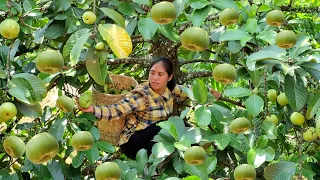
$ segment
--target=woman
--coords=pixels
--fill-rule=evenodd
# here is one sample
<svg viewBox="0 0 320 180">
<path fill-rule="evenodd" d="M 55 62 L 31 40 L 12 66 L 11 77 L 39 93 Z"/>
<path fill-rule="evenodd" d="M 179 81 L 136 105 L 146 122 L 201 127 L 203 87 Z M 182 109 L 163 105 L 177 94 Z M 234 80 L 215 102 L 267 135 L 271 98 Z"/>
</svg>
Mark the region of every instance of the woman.
<svg viewBox="0 0 320 180">
<path fill-rule="evenodd" d="M 162 129 L 156 125 L 156 122 L 167 120 L 170 116 L 173 110 L 173 102 L 175 98 L 181 101 L 185 100 L 188 98 L 186 94 L 182 92 L 180 85 L 176 85 L 173 75 L 173 65 L 167 58 L 159 58 L 152 61 L 149 72 L 148 82 L 139 85 L 134 89 L 137 91 L 143 91 L 143 93 L 147 98 L 139 93 L 128 93 L 128 95 L 116 104 L 104 106 L 91 106 L 85 110 L 79 106 L 77 107 L 84 112 L 90 112 L 100 119 L 103 117 L 108 120 L 119 117 L 126 116 L 126 121 L 124 129 L 120 137 L 119 145 L 122 152 L 128 157 L 132 159 L 135 159 L 137 152 L 143 148 L 147 150 L 148 155 L 151 155 L 152 146 L 156 143 L 152 141 L 154 136 Z"/>
</svg>

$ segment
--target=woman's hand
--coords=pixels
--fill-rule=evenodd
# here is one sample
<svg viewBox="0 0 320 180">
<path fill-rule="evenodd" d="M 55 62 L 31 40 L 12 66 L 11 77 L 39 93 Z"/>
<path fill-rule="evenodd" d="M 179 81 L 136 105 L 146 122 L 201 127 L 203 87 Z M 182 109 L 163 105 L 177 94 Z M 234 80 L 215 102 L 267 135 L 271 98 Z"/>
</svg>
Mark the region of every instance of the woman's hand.
<svg viewBox="0 0 320 180">
<path fill-rule="evenodd" d="M 77 98 L 75 98 L 78 109 L 82 111 L 82 112 L 86 112 L 93 113 L 94 111 L 93 105 L 92 105 L 87 108 L 82 108 L 79 104 L 79 99 Z"/>
</svg>

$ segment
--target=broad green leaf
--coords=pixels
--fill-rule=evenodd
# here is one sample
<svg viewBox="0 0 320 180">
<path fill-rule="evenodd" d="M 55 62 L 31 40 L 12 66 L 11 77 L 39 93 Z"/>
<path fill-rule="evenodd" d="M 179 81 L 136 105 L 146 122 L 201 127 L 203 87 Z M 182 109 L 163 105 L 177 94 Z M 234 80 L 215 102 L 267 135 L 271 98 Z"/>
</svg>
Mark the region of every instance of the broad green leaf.
<svg viewBox="0 0 320 180">
<path fill-rule="evenodd" d="M 189 0 L 188 2 L 193 9 L 201 9 L 208 5 L 210 3 L 206 0 Z"/>
<path fill-rule="evenodd" d="M 152 39 L 155 34 L 156 33 L 158 28 L 158 24 L 156 24 L 150 17 L 148 18 L 143 18 L 139 19 L 138 24 L 138 30 L 144 38 L 148 40 Z"/>
<path fill-rule="evenodd" d="M 276 140 L 278 135 L 277 131 L 277 127 L 274 124 L 273 122 L 264 121 L 261 127 L 262 127 L 264 133 L 268 138 L 269 139 L 274 140 L 275 138 Z"/>
<path fill-rule="evenodd" d="M 44 36 L 45 38 L 50 39 L 55 39 L 63 35 L 63 34 L 65 30 L 65 29 L 62 25 L 58 24 L 51 24 L 45 31 Z"/>
<path fill-rule="evenodd" d="M 272 9 L 269 5 L 265 4 L 263 4 L 258 8 L 258 12 L 264 12 L 268 11 Z"/>
<path fill-rule="evenodd" d="M 307 98 L 307 90 L 305 86 L 304 85 L 303 81 L 300 76 L 296 75 L 298 76 L 293 77 L 288 74 L 287 74 L 285 78 L 284 87 L 286 96 L 289 102 L 290 107 L 295 111 L 300 111 L 304 106 L 306 102 Z"/>
<path fill-rule="evenodd" d="M 82 164 L 84 160 L 85 152 L 83 151 L 77 151 L 77 155 L 74 157 L 73 157 L 72 161 L 72 165 L 74 168 L 78 168 Z"/>
<path fill-rule="evenodd" d="M 230 52 L 234 54 L 238 52 L 243 48 L 240 43 L 239 41 L 228 41 L 228 45 L 227 48 Z"/>
<path fill-rule="evenodd" d="M 320 81 L 320 63 L 314 63 L 306 62 L 308 63 L 304 63 L 300 65 L 300 66 L 310 74 L 318 81 Z"/>
<path fill-rule="evenodd" d="M 205 162 L 203 164 L 206 168 L 207 166 L 207 173 L 210 174 L 215 170 L 217 163 L 217 158 L 214 156 L 207 158 Z"/>
<path fill-rule="evenodd" d="M 168 121 L 165 121 L 158 123 L 158 127 L 159 126 L 163 129 L 164 129 L 173 136 L 176 141 L 178 141 L 178 134 L 177 130 L 175 126 L 172 122 Z"/>
<path fill-rule="evenodd" d="M 172 116 L 167 120 L 170 122 L 174 125 L 177 133 L 178 140 L 184 135 L 186 131 L 185 126 L 183 119 L 178 116 Z"/>
<path fill-rule="evenodd" d="M 228 134 L 216 134 L 218 135 L 214 135 L 213 139 L 214 139 L 215 144 L 218 148 L 218 149 L 222 151 L 223 150 L 229 145 L 230 141 L 230 135 Z"/>
<path fill-rule="evenodd" d="M 185 0 L 175 0 L 173 3 L 177 11 L 177 17 L 181 14 L 189 2 Z"/>
<path fill-rule="evenodd" d="M 174 27 L 172 26 L 167 25 L 165 26 L 157 26 L 160 28 L 158 28 L 161 32 L 161 33 L 172 41 L 175 42 L 179 42 L 180 40 L 180 39 L 179 35 L 175 32 L 174 31 Z"/>
<path fill-rule="evenodd" d="M 182 179 L 184 180 L 202 180 L 197 176 L 188 176 L 184 178 Z"/>
<path fill-rule="evenodd" d="M 24 116 L 34 118 L 39 118 L 42 114 L 42 108 L 40 104 L 30 105 L 25 104 L 20 102 L 15 102 L 15 104 L 17 108 Z"/>
<path fill-rule="evenodd" d="M 247 110 L 251 115 L 255 117 L 259 115 L 259 114 L 263 109 L 264 105 L 264 101 L 261 97 L 254 94 L 252 95 L 245 101 L 245 105 L 247 109 Z"/>
<path fill-rule="evenodd" d="M 207 167 L 202 164 L 203 165 L 196 165 L 198 166 L 187 164 L 185 164 L 186 169 L 187 173 L 191 175 L 195 175 L 199 177 L 200 177 L 201 180 L 206 180 L 210 179 L 208 177 L 209 174 L 207 170 Z"/>
<path fill-rule="evenodd" d="M 56 140 L 62 140 L 63 135 L 65 131 L 67 123 L 67 119 L 63 118 L 55 120 L 52 126 L 50 127 L 49 132 L 51 134 L 55 137 L 58 139 Z"/>
<path fill-rule="evenodd" d="M 293 58 L 294 59 L 298 58 L 298 56 L 300 56 L 305 52 L 312 49 L 312 47 L 310 41 L 309 43 L 310 39 L 305 33 L 301 33 L 297 35 L 297 38 L 295 46 L 289 50 L 289 57 Z"/>
<path fill-rule="evenodd" d="M 119 167 L 121 171 L 121 176 L 124 177 L 127 171 L 128 172 L 130 170 L 130 166 L 126 163 L 125 163 L 119 159 L 115 159 L 114 162 L 117 163 L 117 164 Z"/>
<path fill-rule="evenodd" d="M 247 158 L 248 164 L 250 164 L 254 166 L 256 168 L 260 167 L 265 161 L 272 161 L 274 159 L 275 153 L 274 149 L 273 148 L 269 146 L 269 147 L 263 149 L 257 148 L 250 149 L 248 153 Z"/>
<path fill-rule="evenodd" d="M 58 162 L 54 160 L 50 161 L 52 162 L 47 163 L 47 166 L 49 171 L 51 175 L 54 180 L 59 180 L 64 179 L 64 175 L 61 167 L 60 162 Z"/>
<path fill-rule="evenodd" d="M 224 91 L 224 95 L 228 97 L 241 97 L 250 96 L 252 94 L 251 90 L 247 89 L 248 88 L 238 87 L 233 87 L 229 88 Z"/>
<path fill-rule="evenodd" d="M 11 80 L 9 83 L 9 91 L 8 91 L 10 95 L 16 98 L 20 101 L 25 103 L 28 104 L 32 105 L 37 103 L 37 101 L 33 97 L 35 96 L 33 91 L 32 93 L 26 88 L 21 86 L 15 87 L 16 85 L 17 84 L 25 86 L 29 84 L 23 79 L 14 79 L 16 80 Z M 32 97 L 31 93 L 34 95 Z"/>
<path fill-rule="evenodd" d="M 167 143 L 163 142 L 159 142 L 154 145 L 153 144 L 152 150 L 152 154 L 154 154 L 157 158 L 161 158 L 165 157 L 169 155 L 174 151 L 175 147 L 174 148 L 174 143 Z"/>
<path fill-rule="evenodd" d="M 137 174 L 138 174 L 136 169 L 132 169 L 128 170 L 125 174 L 125 178 L 123 179 L 128 180 L 132 180 L 130 179 L 135 180 L 136 176 L 137 178 Z M 142 178 L 141 180 L 143 180 Z"/>
<path fill-rule="evenodd" d="M 118 7 L 118 11 L 124 15 L 131 16 L 135 16 L 138 14 L 135 11 L 132 3 L 122 2 L 124 3 L 120 3 Z"/>
<path fill-rule="evenodd" d="M 195 26 L 200 27 L 208 16 L 209 12 L 211 11 L 212 7 L 213 6 L 209 5 L 201 9 L 197 9 L 193 12 L 192 19 L 192 24 Z"/>
<path fill-rule="evenodd" d="M 70 8 L 71 4 L 71 0 L 56 0 L 54 1 L 56 6 L 55 7 L 57 11 L 57 12 L 64 11 L 65 11 Z"/>
<path fill-rule="evenodd" d="M 189 128 L 183 136 L 182 136 L 180 141 L 185 140 L 187 140 L 191 142 L 191 144 L 199 143 L 202 137 L 202 136 L 201 132 L 199 128 L 190 128 L 190 130 Z"/>
<path fill-rule="evenodd" d="M 211 120 L 211 113 L 210 109 L 205 106 L 202 106 L 198 107 L 195 111 L 195 117 L 196 121 L 199 126 L 204 128 L 210 124 Z"/>
<path fill-rule="evenodd" d="M 30 11 L 36 7 L 37 7 L 36 3 L 32 0 L 24 0 L 23 3 L 23 8 L 25 12 L 26 12 Z"/>
<path fill-rule="evenodd" d="M 181 89 L 186 95 L 187 93 L 187 95 L 191 100 L 195 101 L 196 100 L 192 90 L 193 89 L 183 86 L 182 85 Z"/>
<path fill-rule="evenodd" d="M 256 147 L 259 148 L 265 148 L 267 146 L 268 142 L 268 137 L 264 135 L 260 136 L 256 144 Z"/>
<path fill-rule="evenodd" d="M 88 127 L 91 127 L 91 121 L 90 123 L 87 119 L 83 118 L 74 118 L 70 120 L 72 121 L 71 122 L 77 123 L 81 123 Z"/>
<path fill-rule="evenodd" d="M 145 4 L 145 5 L 149 4 L 149 0 L 135 0 L 133 1 L 139 4 Z"/>
<path fill-rule="evenodd" d="M 291 162 L 284 161 L 280 161 L 272 164 L 266 167 L 264 171 L 264 178 L 266 178 L 268 180 L 291 180 L 292 176 L 294 175 L 298 164 Z"/>
<path fill-rule="evenodd" d="M 142 174 L 144 173 L 144 169 L 147 165 L 148 159 L 148 155 L 146 150 L 144 149 L 142 149 L 138 151 L 136 156 L 137 168 L 138 174 Z"/>
<path fill-rule="evenodd" d="M 119 58 L 124 58 L 129 56 L 129 55 L 132 51 L 132 44 L 131 39 L 128 33 L 124 29 L 119 26 L 112 24 L 100 24 L 98 28 L 99 31 L 105 41 L 107 41 L 108 44 L 115 55 Z"/>
<path fill-rule="evenodd" d="M 219 40 L 222 41 L 229 41 L 240 40 L 241 45 L 244 46 L 245 46 L 246 43 L 252 39 L 252 37 L 244 31 L 240 29 L 236 29 L 238 30 L 228 30 L 226 31 L 221 35 Z"/>
<path fill-rule="evenodd" d="M 115 151 L 115 147 L 111 144 L 107 142 L 103 141 L 97 141 L 96 143 L 95 141 L 95 145 L 101 150 L 107 153 L 114 153 Z"/>
<path fill-rule="evenodd" d="M 213 125 L 218 131 L 218 132 L 222 133 L 223 131 L 224 126 L 223 125 L 221 122 L 223 119 L 223 115 L 217 108 L 213 106 L 209 106 L 209 108 L 211 112 L 211 125 Z"/>
<path fill-rule="evenodd" d="M 266 155 L 266 161 L 272 161 L 274 159 L 275 155 L 275 150 L 271 147 L 269 146 L 267 147 L 263 149 L 262 149 Z"/>
<path fill-rule="evenodd" d="M 246 30 L 250 33 L 252 34 L 256 32 L 258 28 L 258 24 L 256 19 L 248 19 L 246 23 Z"/>
<path fill-rule="evenodd" d="M 126 30 L 129 35 L 130 36 L 131 36 L 136 28 L 137 24 L 137 19 L 135 18 L 131 18 L 127 20 L 128 22 L 126 26 Z"/>
<path fill-rule="evenodd" d="M 95 54 L 95 50 L 91 47 L 88 51 L 87 53 L 86 60 L 86 67 L 88 72 L 95 82 L 100 85 L 105 85 L 105 83 L 107 75 L 107 64 L 105 63 L 100 63 L 98 56 Z"/>
<path fill-rule="evenodd" d="M 264 63 L 265 64 L 279 64 L 282 62 L 288 61 L 287 60 L 287 58 L 286 58 L 284 53 L 270 50 L 261 50 L 259 51 L 254 53 L 249 56 L 248 57 L 246 63 L 247 66 L 250 71 L 252 71 L 257 70 L 255 69 L 260 67 L 258 66 L 264 67 Z M 263 66 L 261 66 L 262 64 Z"/>
<path fill-rule="evenodd" d="M 91 126 L 91 128 L 89 130 L 92 134 L 95 140 L 96 141 L 100 139 L 100 134 L 99 129 L 94 126 Z"/>
<path fill-rule="evenodd" d="M 90 33 L 89 32 L 89 29 L 81 29 L 77 31 L 70 36 L 65 45 L 63 48 L 63 54 L 65 61 L 70 61 L 70 54 L 77 41 L 86 34 Z"/>
<path fill-rule="evenodd" d="M 182 140 L 178 142 L 175 142 L 174 145 L 176 148 L 182 151 L 186 151 L 190 146 L 191 148 L 191 142 L 189 140 L 185 139 L 186 140 Z"/>
<path fill-rule="evenodd" d="M 101 11 L 107 16 L 113 20 L 123 28 L 125 28 L 125 20 L 123 16 L 121 14 L 114 10 L 109 8 L 107 8 L 103 7 L 105 8 L 100 8 Z"/>
<path fill-rule="evenodd" d="M 201 104 L 205 103 L 207 101 L 208 95 L 208 91 L 206 85 L 202 80 L 198 79 L 195 81 L 194 82 L 192 88 L 193 94 L 197 101 Z"/>
<path fill-rule="evenodd" d="M 274 0 L 273 3 L 274 1 L 274 5 L 279 6 L 280 6 L 287 2 L 287 0 Z"/>
<path fill-rule="evenodd" d="M 277 34 L 274 30 L 266 30 L 268 31 L 264 31 L 260 33 L 256 36 L 258 39 L 261 39 L 265 41 L 270 44 L 275 44 L 275 38 Z"/>
<path fill-rule="evenodd" d="M 96 145 L 94 144 L 90 149 L 85 151 L 86 157 L 87 157 L 89 162 L 93 164 L 99 159 L 99 151 Z"/>
<path fill-rule="evenodd" d="M 48 169 L 48 167 L 41 164 L 33 164 L 33 172 L 34 172 L 36 177 L 43 179 L 48 178 L 46 177 L 51 177 L 51 175 Z"/>
<path fill-rule="evenodd" d="M 225 32 L 225 28 L 223 25 L 222 27 L 214 29 L 214 30 L 210 32 L 210 38 L 212 42 L 219 42 L 220 44 L 220 36 Z M 228 41 L 231 42 L 233 41 Z"/>
<path fill-rule="evenodd" d="M 71 66 L 75 66 L 78 63 L 82 50 L 83 49 L 85 44 L 90 36 L 90 33 L 88 32 L 84 34 L 80 37 L 80 38 L 76 40 L 75 44 L 74 44 L 70 53 L 70 64 Z"/>
<path fill-rule="evenodd" d="M 310 119 L 317 113 L 318 110 L 319 112 L 320 106 L 320 94 L 318 93 L 316 94 L 315 94 L 312 98 L 310 103 L 309 103 L 307 107 L 306 118 L 307 119 L 309 120 Z"/>
<path fill-rule="evenodd" d="M 211 4 L 219 10 L 220 10 L 220 11 L 225 9 L 228 8 L 233 8 L 237 10 L 238 10 L 238 7 L 234 0 L 211 0 L 211 2 L 210 0 Z"/>
<path fill-rule="evenodd" d="M 175 153 L 172 160 L 173 166 L 173 167 L 177 173 L 182 174 L 183 171 L 185 170 L 184 165 L 184 159 L 180 157 L 181 156 L 177 153 Z"/>
</svg>

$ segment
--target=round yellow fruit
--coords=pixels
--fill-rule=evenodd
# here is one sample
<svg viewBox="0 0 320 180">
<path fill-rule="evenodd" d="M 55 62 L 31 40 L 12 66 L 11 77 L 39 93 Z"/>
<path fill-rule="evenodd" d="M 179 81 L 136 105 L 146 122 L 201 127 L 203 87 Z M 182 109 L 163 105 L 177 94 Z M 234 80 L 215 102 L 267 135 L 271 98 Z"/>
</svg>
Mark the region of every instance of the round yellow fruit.
<svg viewBox="0 0 320 180">
<path fill-rule="evenodd" d="M 193 165 L 199 165 L 203 163 L 206 159 L 207 156 L 205 150 L 200 146 L 192 146 L 185 151 L 184 155 L 184 159 L 186 163 Z"/>
<path fill-rule="evenodd" d="M 163 1 L 153 5 L 153 6 L 151 10 L 151 16 L 152 20 L 158 24 L 167 24 L 172 22 L 176 19 L 177 13 L 175 6 L 174 7 L 173 3 L 167 1 Z"/>
<path fill-rule="evenodd" d="M 70 97 L 64 96 L 60 96 L 56 101 L 56 103 L 57 107 L 63 111 L 64 112 L 72 112 L 74 107 L 74 103 L 72 99 Z"/>
<path fill-rule="evenodd" d="M 287 30 L 286 30 L 279 32 L 276 36 L 276 40 L 275 38 L 276 44 L 278 47 L 286 49 L 294 47 L 296 43 L 297 39 L 296 35 L 293 31 Z"/>
<path fill-rule="evenodd" d="M 234 179 L 237 180 L 254 180 L 256 177 L 256 173 L 255 169 L 252 165 L 248 164 L 243 164 L 238 166 L 237 166 L 234 171 Z"/>
<path fill-rule="evenodd" d="M 93 12 L 89 11 L 88 11 L 84 13 L 82 17 L 83 20 L 85 24 L 90 24 L 88 25 L 94 24 L 96 20 L 96 16 Z"/>
<path fill-rule="evenodd" d="M 96 168 L 95 172 L 95 176 L 96 180 L 119 180 L 121 175 L 121 171 L 119 167 L 116 163 L 112 162 L 106 162 L 101 164 Z"/>
<path fill-rule="evenodd" d="M 317 139 L 318 138 L 316 130 L 317 129 L 313 127 L 309 127 L 303 134 L 303 138 L 304 140 L 309 142 Z"/>
<path fill-rule="evenodd" d="M 191 51 L 202 51 L 206 49 L 208 47 L 209 43 L 209 37 L 208 32 L 198 27 L 189 27 L 182 32 L 180 36 L 181 43 L 183 47 Z"/>
<path fill-rule="evenodd" d="M 278 117 L 276 115 L 272 114 L 271 116 L 267 116 L 265 120 L 266 121 L 273 122 L 275 125 L 276 127 L 278 123 Z"/>
<path fill-rule="evenodd" d="M 91 133 L 92 132 L 86 131 L 81 131 L 74 134 L 71 140 L 71 144 L 74 149 L 80 151 L 85 151 L 91 149 L 91 146 L 92 148 L 94 142 L 94 138 Z"/>
<path fill-rule="evenodd" d="M 239 15 L 239 13 L 233 8 L 228 8 L 224 9 L 221 13 L 220 11 L 219 17 L 219 21 L 222 25 L 226 26 L 234 24 L 238 21 Z"/>
<path fill-rule="evenodd" d="M 284 106 L 288 104 L 288 99 L 286 97 L 285 93 L 280 93 L 278 97 L 277 96 L 277 101 L 279 105 Z"/>
<path fill-rule="evenodd" d="M 15 136 L 10 136 L 6 138 L 3 143 L 3 146 L 6 152 L 13 158 L 18 158 L 20 157 L 24 154 L 25 150 L 25 144 L 19 137 Z"/>
<path fill-rule="evenodd" d="M 271 89 L 267 91 L 267 97 L 271 102 L 275 102 L 277 99 L 277 91 L 273 89 Z"/>
<path fill-rule="evenodd" d="M 57 139 L 52 135 L 46 132 L 44 132 L 36 135 L 31 138 L 28 142 L 26 146 L 26 155 L 30 161 L 36 164 L 40 164 L 44 163 L 53 158 L 57 154 L 59 149 L 59 145 Z"/>
<path fill-rule="evenodd" d="M 230 84 L 234 82 L 236 80 L 237 76 L 237 72 L 234 66 L 230 64 L 224 63 L 226 64 L 220 64 L 216 66 L 213 70 L 212 75 L 215 81 L 219 82 L 223 84 Z"/>
<path fill-rule="evenodd" d="M 301 114 L 298 112 L 293 112 L 290 117 L 290 119 L 292 123 L 292 124 L 297 125 L 303 125 L 303 124 L 305 121 L 305 117 Z"/>
<path fill-rule="evenodd" d="M 232 121 L 229 126 L 231 132 L 235 134 L 240 134 L 250 129 L 251 125 L 251 123 L 248 119 L 244 117 L 239 117 L 241 118 L 237 118 Z"/>
<path fill-rule="evenodd" d="M 42 72 L 50 74 L 53 74 L 58 72 L 63 68 L 64 64 L 64 59 L 62 55 L 59 51 L 53 50 L 46 50 L 40 53 L 39 53 L 36 59 L 36 66 L 39 71 Z"/>
<path fill-rule="evenodd" d="M 97 50 L 101 50 L 105 49 L 105 44 L 102 42 L 100 42 L 96 44 L 95 49 Z"/>
<path fill-rule="evenodd" d="M 9 39 L 13 39 L 17 37 L 18 37 L 20 31 L 20 27 L 18 23 L 15 21 L 11 19 L 7 19 L 3 21 L 2 21 L 0 25 L 0 33 L 4 38 Z"/>
<path fill-rule="evenodd" d="M 271 10 L 273 11 L 268 12 L 266 16 L 266 21 L 268 25 L 273 26 L 281 26 L 285 21 L 285 16 L 282 11 L 278 10 Z"/>
<path fill-rule="evenodd" d="M 4 102 L 4 103 L 0 105 L 0 122 L 6 122 L 11 119 L 17 115 L 17 109 L 15 105 L 13 103 L 9 102 Z"/>
</svg>

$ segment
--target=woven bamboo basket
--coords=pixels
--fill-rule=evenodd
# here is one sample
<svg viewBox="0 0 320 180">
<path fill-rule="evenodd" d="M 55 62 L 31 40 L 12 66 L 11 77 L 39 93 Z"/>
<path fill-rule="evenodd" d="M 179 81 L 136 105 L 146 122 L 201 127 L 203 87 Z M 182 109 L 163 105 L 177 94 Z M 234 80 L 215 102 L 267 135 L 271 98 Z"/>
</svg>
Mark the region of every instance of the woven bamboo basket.
<svg viewBox="0 0 320 180">
<path fill-rule="evenodd" d="M 96 124 L 100 132 L 100 139 L 104 141 L 106 141 L 116 146 L 119 141 L 120 135 L 124 127 L 126 117 L 120 117 L 122 118 L 114 119 L 108 121 L 104 118 L 98 121 L 97 122 Z M 92 92 L 92 101 L 94 105 L 110 105 L 116 103 L 122 99 L 128 93 L 124 94 L 110 94 L 97 92 L 93 87 Z M 112 78 L 113 83 L 112 85 L 117 87 L 118 89 L 127 90 L 131 90 L 131 86 L 136 87 L 138 84 L 136 80 L 130 77 L 122 75 L 110 75 L 111 80 Z"/>
</svg>

